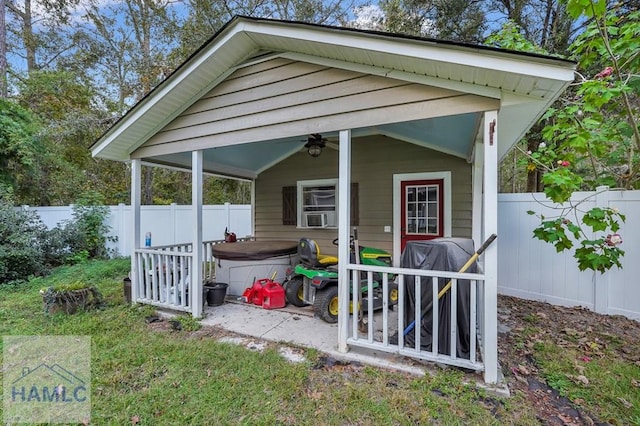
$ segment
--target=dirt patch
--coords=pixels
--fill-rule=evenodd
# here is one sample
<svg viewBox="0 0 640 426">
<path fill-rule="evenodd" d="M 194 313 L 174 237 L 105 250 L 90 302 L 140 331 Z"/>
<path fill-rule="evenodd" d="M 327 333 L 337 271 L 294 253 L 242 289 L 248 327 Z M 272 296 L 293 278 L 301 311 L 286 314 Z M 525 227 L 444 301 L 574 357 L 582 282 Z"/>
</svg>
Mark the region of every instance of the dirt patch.
<svg viewBox="0 0 640 426">
<path fill-rule="evenodd" d="M 511 392 L 520 391 L 524 393 L 543 424 L 556 425 L 565 425 L 602 424 L 595 418 L 548 386 L 539 371 L 532 354 L 533 345 L 540 341 L 550 341 L 561 347 L 580 348 L 586 359 L 604 356 L 604 348 L 607 348 L 607 356 L 634 363 L 640 361 L 640 323 L 621 316 L 600 315 L 582 307 L 569 308 L 504 296 L 499 296 L 498 307 L 499 334 L 498 339 L 498 355 L 502 369 Z"/>
<path fill-rule="evenodd" d="M 235 335 L 231 333 L 220 327 L 214 326 L 203 326 L 198 330 L 191 332 L 191 336 L 198 338 L 210 338 L 218 340 L 222 338 Z"/>
</svg>

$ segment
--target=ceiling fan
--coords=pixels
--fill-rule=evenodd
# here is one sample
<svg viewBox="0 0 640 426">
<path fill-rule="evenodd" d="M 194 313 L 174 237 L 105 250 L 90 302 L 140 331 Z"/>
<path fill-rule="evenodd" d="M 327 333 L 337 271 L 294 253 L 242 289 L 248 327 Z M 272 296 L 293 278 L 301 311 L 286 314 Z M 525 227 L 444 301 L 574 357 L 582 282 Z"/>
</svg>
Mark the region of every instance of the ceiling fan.
<svg viewBox="0 0 640 426">
<path fill-rule="evenodd" d="M 322 152 L 323 148 L 328 147 L 338 150 L 339 146 L 336 144 L 330 142 L 319 133 L 309 135 L 306 142 L 304 146 L 307 150 L 308 154 L 312 157 L 318 157 Z"/>
</svg>

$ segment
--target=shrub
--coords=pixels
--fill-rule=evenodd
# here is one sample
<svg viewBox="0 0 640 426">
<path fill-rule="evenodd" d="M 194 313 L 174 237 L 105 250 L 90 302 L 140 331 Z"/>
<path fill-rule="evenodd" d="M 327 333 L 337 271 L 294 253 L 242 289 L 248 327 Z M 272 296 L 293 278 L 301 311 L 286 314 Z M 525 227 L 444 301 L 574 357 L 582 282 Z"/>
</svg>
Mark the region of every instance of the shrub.
<svg viewBox="0 0 640 426">
<path fill-rule="evenodd" d="M 66 224 L 65 229 L 72 255 L 78 259 L 86 258 L 82 252 L 88 253 L 88 258 L 107 258 L 109 254 L 106 248 L 106 242 L 114 239 L 107 236 L 110 229 L 110 227 L 104 223 L 109 213 L 109 209 L 103 205 L 105 200 L 99 193 L 92 191 L 87 191 L 79 198 L 73 208 L 73 215 L 74 221 Z"/>
<path fill-rule="evenodd" d="M 68 258 L 73 255 L 68 241 L 69 239 L 69 233 L 66 225 L 59 225 L 46 232 L 42 241 L 44 260 L 45 265 L 49 269 L 63 264 L 68 263 Z"/>
<path fill-rule="evenodd" d="M 0 200 L 0 283 L 27 279 L 32 275 L 37 275 L 46 272 L 45 259 L 42 242 L 47 231 L 46 227 L 35 213 L 20 208 L 16 209 L 8 199 L 3 196 Z"/>
<path fill-rule="evenodd" d="M 93 191 L 89 191 L 82 194 L 73 207 L 73 220 L 63 222 L 56 227 L 48 231 L 45 242 L 48 265 L 56 266 L 62 264 L 69 264 L 82 263 L 89 259 L 103 259 L 108 257 L 109 253 L 106 247 L 106 242 L 116 238 L 106 236 L 111 228 L 104 223 L 109 213 L 109 209 L 102 205 L 103 199 L 101 195 Z"/>
<path fill-rule="evenodd" d="M 107 241 L 112 239 L 106 235 L 110 228 L 104 223 L 109 212 L 108 208 L 100 205 L 102 200 L 99 194 L 92 192 L 83 194 L 73 209 L 73 220 L 64 222 L 49 231 L 36 213 L 14 207 L 10 192 L 0 190 L 0 284 L 28 279 L 31 275 L 40 275 L 48 273 L 52 268 L 64 264 L 81 263 L 91 258 L 106 258 L 109 254 L 105 246 Z"/>
</svg>

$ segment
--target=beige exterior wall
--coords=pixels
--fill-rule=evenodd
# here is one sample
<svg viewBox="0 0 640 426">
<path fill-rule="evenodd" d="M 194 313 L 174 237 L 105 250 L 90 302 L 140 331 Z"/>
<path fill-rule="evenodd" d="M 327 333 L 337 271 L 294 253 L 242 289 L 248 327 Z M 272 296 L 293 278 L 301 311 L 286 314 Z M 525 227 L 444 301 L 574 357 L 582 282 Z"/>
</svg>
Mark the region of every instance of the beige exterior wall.
<svg viewBox="0 0 640 426">
<path fill-rule="evenodd" d="M 471 238 L 472 200 L 472 180 L 471 165 L 462 159 L 383 136 L 355 138 L 352 143 L 352 181 L 359 184 L 359 236 L 361 244 L 373 246 L 392 252 L 393 234 L 384 232 L 384 226 L 393 226 L 393 175 L 403 173 L 451 171 L 452 185 L 452 236 Z M 299 229 L 295 226 L 282 226 L 282 187 L 295 186 L 298 180 L 338 178 L 338 151 L 326 147 L 318 158 L 311 158 L 305 151 L 299 152 L 259 175 L 256 181 L 255 234 L 258 239 L 298 239 L 304 236 L 316 239 L 322 250 L 328 253 L 336 253 L 331 241 L 337 236 L 337 229 Z"/>
<path fill-rule="evenodd" d="M 239 69 L 196 102 L 132 153 L 132 159 L 259 141 L 272 138 L 295 137 L 317 132 L 321 128 L 323 132 L 336 131 L 346 128 L 355 128 L 495 109 L 500 104 L 497 100 L 389 78 L 283 59 L 275 59 Z"/>
</svg>

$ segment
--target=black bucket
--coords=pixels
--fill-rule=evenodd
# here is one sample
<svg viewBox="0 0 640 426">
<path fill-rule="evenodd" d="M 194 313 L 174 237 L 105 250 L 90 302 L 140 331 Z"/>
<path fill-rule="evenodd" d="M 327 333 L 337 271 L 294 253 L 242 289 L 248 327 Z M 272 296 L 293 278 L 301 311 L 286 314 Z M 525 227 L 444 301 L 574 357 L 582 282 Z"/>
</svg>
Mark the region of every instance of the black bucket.
<svg viewBox="0 0 640 426">
<path fill-rule="evenodd" d="M 206 299 L 208 306 L 218 306 L 223 304 L 225 299 L 227 290 L 228 284 L 224 283 L 213 283 L 203 286 L 208 290 Z"/>
</svg>

